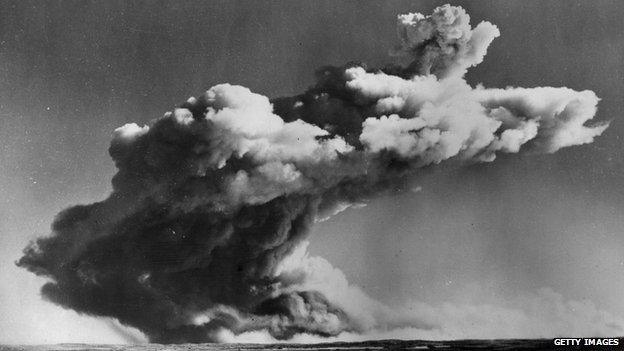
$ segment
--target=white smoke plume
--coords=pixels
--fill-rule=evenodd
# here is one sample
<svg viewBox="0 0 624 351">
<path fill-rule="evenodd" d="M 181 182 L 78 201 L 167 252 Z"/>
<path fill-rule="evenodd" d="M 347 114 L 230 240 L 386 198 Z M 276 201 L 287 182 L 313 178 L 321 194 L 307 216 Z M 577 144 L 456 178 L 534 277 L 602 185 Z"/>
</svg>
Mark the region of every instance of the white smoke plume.
<svg viewBox="0 0 624 351">
<path fill-rule="evenodd" d="M 83 313 L 114 318 L 145 333 L 152 342 L 197 342 L 225 340 L 247 335 L 267 335 L 280 341 L 298 336 L 382 335 L 402 330 L 419 330 L 432 337 L 443 323 L 453 323 L 450 316 L 463 315 L 470 319 L 473 311 L 454 311 L 451 305 L 433 311 L 421 306 L 401 313 L 380 303 L 348 283 L 343 274 L 321 258 L 306 257 L 305 244 L 310 225 L 416 176 L 422 167 L 452 160 L 467 162 L 492 162 L 498 153 L 554 152 L 563 147 L 590 143 L 608 127 L 606 123 L 591 123 L 599 100 L 592 91 L 579 92 L 565 88 L 522 88 L 490 89 L 471 86 L 462 78 L 467 69 L 481 62 L 498 29 L 486 21 L 472 29 L 469 17 L 462 8 L 447 6 L 437 8 L 432 15 L 399 15 L 399 55 L 410 58 L 409 66 L 372 70 L 356 64 L 319 69 L 316 84 L 303 94 L 271 100 L 244 87 L 221 83 L 144 127 L 131 123 L 115 130 L 109 152 L 119 170 L 112 180 L 113 191 L 107 199 L 93 204 L 70 207 L 57 216 L 50 235 L 30 244 L 18 265 L 51 279 L 41 290 L 48 300 Z M 520 316 L 518 323 L 530 323 L 531 319 Z"/>
<path fill-rule="evenodd" d="M 461 76 L 466 73 L 467 69 L 481 63 L 491 42 L 500 35 L 498 28 L 489 22 L 481 22 L 473 29 L 470 24 L 470 18 L 463 8 L 446 5 L 435 9 L 432 15 L 425 16 L 419 13 L 411 13 L 398 16 L 397 28 L 400 44 L 395 51 L 396 55 L 405 57 L 414 63 L 408 68 L 418 75 L 434 74 L 442 79 L 448 76 Z"/>
</svg>

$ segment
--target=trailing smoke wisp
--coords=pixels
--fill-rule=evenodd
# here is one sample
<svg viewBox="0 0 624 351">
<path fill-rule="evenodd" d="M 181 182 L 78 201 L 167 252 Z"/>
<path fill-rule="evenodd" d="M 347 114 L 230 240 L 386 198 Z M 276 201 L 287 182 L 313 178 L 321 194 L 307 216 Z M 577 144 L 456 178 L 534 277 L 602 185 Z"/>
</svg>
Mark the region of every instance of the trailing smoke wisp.
<svg viewBox="0 0 624 351">
<path fill-rule="evenodd" d="M 271 100 L 244 87 L 226 84 L 217 85 L 144 127 L 131 123 L 115 130 L 109 151 L 118 170 L 112 181 L 113 191 L 107 199 L 88 205 L 73 206 L 60 213 L 52 225 L 52 235 L 41 238 L 27 248 L 18 265 L 51 280 L 41 288 L 44 296 L 55 303 L 91 315 L 112 317 L 137 328 L 155 342 L 192 342 L 217 341 L 224 330 L 234 334 L 264 329 L 277 339 L 287 339 L 298 333 L 334 336 L 344 332 L 362 333 L 403 327 L 432 328 L 416 316 L 392 313 L 341 278 L 332 280 L 341 286 L 322 284 L 325 275 L 341 275 L 324 261 L 305 256 L 305 240 L 314 221 L 369 198 L 418 173 L 419 168 L 452 159 L 469 162 L 493 162 L 497 153 L 552 152 L 568 146 L 590 143 L 607 128 L 607 124 L 587 124 L 595 115 L 598 99 L 592 91 L 580 92 L 565 88 L 503 89 L 472 88 L 463 78 L 466 71 L 482 61 L 491 42 L 500 35 L 496 26 L 484 21 L 473 29 L 463 8 L 447 6 L 437 8 L 431 16 L 411 14 L 398 16 L 399 44 L 392 53 L 410 62 L 405 67 L 391 66 L 376 71 L 357 64 L 319 69 L 316 84 L 303 94 Z"/>
</svg>

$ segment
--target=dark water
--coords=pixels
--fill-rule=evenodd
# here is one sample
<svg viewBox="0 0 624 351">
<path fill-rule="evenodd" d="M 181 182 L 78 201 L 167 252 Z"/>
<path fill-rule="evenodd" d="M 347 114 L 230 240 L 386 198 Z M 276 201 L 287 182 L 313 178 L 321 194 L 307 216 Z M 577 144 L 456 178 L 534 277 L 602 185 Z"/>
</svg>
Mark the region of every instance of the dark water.
<svg viewBox="0 0 624 351">
<path fill-rule="evenodd" d="M 232 351 L 236 350 L 249 351 L 270 350 L 293 351 L 321 350 L 326 351 L 335 350 L 339 351 L 356 350 L 471 350 L 596 350 L 624 350 L 624 346 L 555 346 L 552 339 L 509 339 L 505 340 L 468 340 L 446 341 L 430 341 L 414 340 L 410 341 L 390 340 L 358 342 L 346 342 L 315 344 L 190 344 L 168 345 L 153 344 L 137 345 L 108 345 L 86 344 L 66 344 L 31 346 L 0 346 L 0 351 L 81 351 L 85 350 L 104 351 L 184 351 L 189 350 L 212 351 Z"/>
</svg>

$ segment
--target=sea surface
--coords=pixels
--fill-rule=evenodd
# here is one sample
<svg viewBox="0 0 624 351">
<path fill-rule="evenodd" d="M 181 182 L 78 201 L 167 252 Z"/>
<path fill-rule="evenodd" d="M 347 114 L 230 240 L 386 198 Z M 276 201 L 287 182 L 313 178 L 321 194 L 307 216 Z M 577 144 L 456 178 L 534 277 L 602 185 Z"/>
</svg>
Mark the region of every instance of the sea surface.
<svg viewBox="0 0 624 351">
<path fill-rule="evenodd" d="M 339 351 L 352 350 L 441 350 L 449 351 L 454 350 L 558 350 L 562 351 L 573 350 L 595 350 L 599 351 L 616 350 L 624 350 L 624 346 L 555 346 L 552 339 L 507 339 L 503 340 L 457 340 L 453 341 L 389 340 L 358 342 L 344 342 L 313 344 L 189 344 L 164 345 L 160 344 L 126 345 L 74 344 L 39 345 L 33 346 L 5 345 L 0 347 L 0 351 L 81 351 L 85 350 L 104 351 L 186 351 L 190 350 L 209 351 L 232 351 L 236 350 L 245 351 L 276 350 L 282 351 L 335 350 Z"/>
</svg>

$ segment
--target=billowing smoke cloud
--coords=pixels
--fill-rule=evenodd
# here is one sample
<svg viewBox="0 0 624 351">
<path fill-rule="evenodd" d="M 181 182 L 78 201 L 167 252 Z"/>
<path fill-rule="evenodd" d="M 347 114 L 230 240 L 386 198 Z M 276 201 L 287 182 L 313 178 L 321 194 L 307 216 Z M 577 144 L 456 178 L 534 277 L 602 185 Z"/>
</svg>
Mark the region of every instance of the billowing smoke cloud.
<svg viewBox="0 0 624 351">
<path fill-rule="evenodd" d="M 400 44 L 395 53 L 412 61 L 407 65 L 376 70 L 357 64 L 319 69 L 316 84 L 301 95 L 272 100 L 240 86 L 220 84 L 143 127 L 131 123 L 115 130 L 109 151 L 118 169 L 110 196 L 101 202 L 71 207 L 60 213 L 52 225 L 52 233 L 29 246 L 17 264 L 51 280 L 41 288 L 44 296 L 55 303 L 86 314 L 117 318 L 121 323 L 141 329 L 153 342 L 197 342 L 221 340 L 224 332 L 234 336 L 261 330 L 278 339 L 287 339 L 300 333 L 326 337 L 400 328 L 435 328 L 416 314 L 397 314 L 346 282 L 343 275 L 322 259 L 305 256 L 305 241 L 311 224 L 397 185 L 417 174 L 420 168 L 450 160 L 469 162 L 491 162 L 498 153 L 553 152 L 563 147 L 589 143 L 607 128 L 607 124 L 589 124 L 595 113 L 598 99 L 592 91 L 577 92 L 566 88 L 504 89 L 473 88 L 462 78 L 466 70 L 482 61 L 488 46 L 499 33 L 496 27 L 486 21 L 471 29 L 468 15 L 460 7 L 442 6 L 430 16 L 411 14 L 398 16 Z"/>
<path fill-rule="evenodd" d="M 419 13 L 412 13 L 398 16 L 398 34 L 401 42 L 394 53 L 398 56 L 403 56 L 414 62 L 408 68 L 409 72 L 424 75 L 432 73 L 441 79 L 451 75 L 460 76 L 464 74 L 468 68 L 481 63 L 491 42 L 500 35 L 498 28 L 489 22 L 483 22 L 471 29 L 470 18 L 462 8 L 446 6 L 435 11 L 432 15 L 426 17 Z"/>
</svg>

